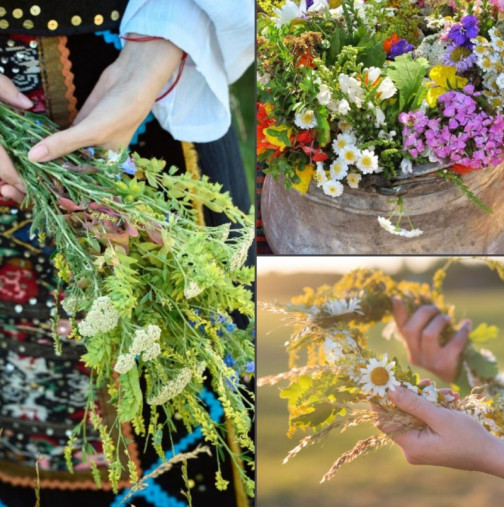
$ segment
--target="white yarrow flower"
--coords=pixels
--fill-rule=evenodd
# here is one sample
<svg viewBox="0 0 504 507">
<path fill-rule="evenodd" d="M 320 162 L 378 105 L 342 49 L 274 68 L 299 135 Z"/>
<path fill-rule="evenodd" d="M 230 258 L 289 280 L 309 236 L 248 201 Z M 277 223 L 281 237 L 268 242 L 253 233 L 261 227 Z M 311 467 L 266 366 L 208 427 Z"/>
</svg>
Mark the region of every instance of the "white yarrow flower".
<svg viewBox="0 0 504 507">
<path fill-rule="evenodd" d="M 135 363 L 135 356 L 131 354 L 121 354 L 118 358 L 115 366 L 113 370 L 120 374 L 124 374 L 128 372 L 132 368 Z"/>
<path fill-rule="evenodd" d="M 93 303 L 90 310 L 82 321 L 78 325 L 79 333 L 83 336 L 94 337 L 97 333 L 101 332 L 105 333 L 110 331 L 117 326 L 119 319 L 119 314 L 116 310 L 111 300 L 108 296 L 103 296 L 96 299 Z"/>
<path fill-rule="evenodd" d="M 182 392 L 191 380 L 193 375 L 191 370 L 187 368 L 182 368 L 175 378 L 163 386 L 159 392 L 152 396 L 147 401 L 147 403 L 153 405 L 162 405 Z"/>
</svg>

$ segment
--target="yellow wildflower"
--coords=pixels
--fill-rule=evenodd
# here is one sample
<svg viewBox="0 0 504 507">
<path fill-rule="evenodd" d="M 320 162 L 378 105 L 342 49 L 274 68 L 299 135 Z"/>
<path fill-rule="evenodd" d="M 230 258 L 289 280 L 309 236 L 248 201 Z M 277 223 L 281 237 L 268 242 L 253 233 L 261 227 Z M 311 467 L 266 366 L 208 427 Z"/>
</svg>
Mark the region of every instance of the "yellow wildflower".
<svg viewBox="0 0 504 507">
<path fill-rule="evenodd" d="M 263 131 L 266 138 L 270 144 L 280 149 L 281 152 L 289 145 L 281 138 L 283 138 L 290 139 L 292 132 L 292 128 L 285 126 L 271 126 Z"/>
<path fill-rule="evenodd" d="M 299 177 L 301 181 L 298 183 L 293 185 L 293 188 L 299 192 L 303 195 L 307 192 L 314 173 L 313 165 L 306 165 L 303 171 L 296 169 L 296 173 Z"/>
<path fill-rule="evenodd" d="M 438 65 L 433 67 L 429 74 L 430 79 L 434 82 L 428 83 L 429 89 L 427 93 L 426 100 L 428 104 L 432 108 L 436 106 L 438 98 L 449 90 L 462 88 L 466 85 L 468 81 L 467 79 L 456 75 L 456 67 L 452 66 L 446 66 Z"/>
</svg>

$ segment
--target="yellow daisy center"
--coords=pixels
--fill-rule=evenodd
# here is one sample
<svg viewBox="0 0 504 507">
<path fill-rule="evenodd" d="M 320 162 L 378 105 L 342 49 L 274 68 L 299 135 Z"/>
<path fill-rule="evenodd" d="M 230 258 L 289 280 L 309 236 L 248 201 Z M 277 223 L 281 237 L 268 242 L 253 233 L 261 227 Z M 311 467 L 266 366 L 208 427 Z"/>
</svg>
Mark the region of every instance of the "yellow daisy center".
<svg viewBox="0 0 504 507">
<path fill-rule="evenodd" d="M 366 167 L 368 167 L 372 166 L 372 160 L 370 156 L 363 156 L 361 160 L 361 164 Z"/>
<path fill-rule="evenodd" d="M 302 116 L 302 121 L 306 124 L 308 124 L 312 122 L 314 118 L 314 113 L 311 111 L 306 111 L 308 112 L 304 112 Z"/>
<path fill-rule="evenodd" d="M 355 160 L 355 155 L 353 151 L 349 151 L 345 152 L 345 158 L 347 161 L 351 161 Z"/>
<path fill-rule="evenodd" d="M 463 47 L 459 47 L 455 49 L 454 49 L 451 54 L 451 60 L 454 62 L 459 62 L 464 59 L 471 55 L 471 51 L 467 48 Z"/>
<path fill-rule="evenodd" d="M 390 379 L 390 375 L 387 369 L 383 367 L 380 366 L 375 368 L 371 371 L 370 376 L 371 381 L 374 385 L 381 386 L 386 385 Z"/>
</svg>

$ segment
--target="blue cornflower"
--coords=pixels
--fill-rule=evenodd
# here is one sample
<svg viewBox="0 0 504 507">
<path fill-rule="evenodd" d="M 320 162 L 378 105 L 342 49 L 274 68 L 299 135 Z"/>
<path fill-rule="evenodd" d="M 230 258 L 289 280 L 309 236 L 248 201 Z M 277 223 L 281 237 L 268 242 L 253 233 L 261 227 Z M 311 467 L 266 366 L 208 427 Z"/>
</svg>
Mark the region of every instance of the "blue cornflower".
<svg viewBox="0 0 504 507">
<path fill-rule="evenodd" d="M 123 172 L 129 175 L 135 175 L 137 169 L 134 162 L 131 158 L 129 158 L 121 165 L 121 170 L 122 168 Z"/>
<path fill-rule="evenodd" d="M 233 357 L 230 353 L 227 353 L 224 358 L 224 362 L 226 366 L 231 367 L 232 367 L 235 365 L 235 361 Z"/>
<path fill-rule="evenodd" d="M 245 370 L 248 373 L 254 373 L 255 371 L 255 365 L 254 361 L 249 361 L 251 362 L 247 362 Z"/>
</svg>

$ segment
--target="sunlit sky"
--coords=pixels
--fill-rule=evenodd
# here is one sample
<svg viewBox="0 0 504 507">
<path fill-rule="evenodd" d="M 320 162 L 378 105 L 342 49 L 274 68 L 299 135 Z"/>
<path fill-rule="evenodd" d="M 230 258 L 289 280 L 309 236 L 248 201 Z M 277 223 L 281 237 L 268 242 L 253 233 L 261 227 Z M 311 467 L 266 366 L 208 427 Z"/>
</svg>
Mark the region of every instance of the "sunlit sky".
<svg viewBox="0 0 504 507">
<path fill-rule="evenodd" d="M 412 256 L 408 257 L 394 256 L 258 256 L 257 261 L 258 276 L 270 272 L 293 273 L 299 272 L 304 273 L 310 272 L 317 273 L 344 273 L 350 270 L 361 267 L 377 267 L 391 273 L 398 271 L 404 262 L 411 271 L 418 272 L 422 272 L 441 257 L 434 257 Z M 504 262 L 504 257 L 494 257 L 494 259 Z M 468 257 L 468 262 L 476 262 Z"/>
</svg>

